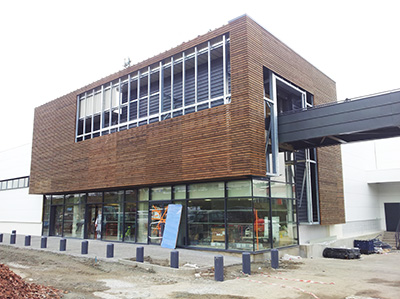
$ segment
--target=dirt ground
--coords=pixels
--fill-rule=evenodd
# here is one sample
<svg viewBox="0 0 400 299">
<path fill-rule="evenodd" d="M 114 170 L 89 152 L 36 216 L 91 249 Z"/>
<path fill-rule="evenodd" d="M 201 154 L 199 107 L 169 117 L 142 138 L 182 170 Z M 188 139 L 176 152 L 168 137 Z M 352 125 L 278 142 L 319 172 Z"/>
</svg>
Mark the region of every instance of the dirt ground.
<svg viewBox="0 0 400 299">
<path fill-rule="evenodd" d="M 358 260 L 316 259 L 306 259 L 280 262 L 280 269 L 274 270 L 266 263 L 252 264 L 252 276 L 241 274 L 241 265 L 226 267 L 224 283 L 214 281 L 213 270 L 209 269 L 192 275 L 163 274 L 133 266 L 69 256 L 48 252 L 5 246 L 0 246 L 0 263 L 5 264 L 28 282 L 51 286 L 65 291 L 64 298 L 191 298 L 198 299 L 231 298 L 235 299 L 252 298 L 305 299 L 311 298 L 330 299 L 346 298 L 350 299 L 379 298 L 383 299 L 400 298 L 400 253 L 364 255 Z M 152 263 L 165 264 L 166 262 L 152 259 Z"/>
</svg>

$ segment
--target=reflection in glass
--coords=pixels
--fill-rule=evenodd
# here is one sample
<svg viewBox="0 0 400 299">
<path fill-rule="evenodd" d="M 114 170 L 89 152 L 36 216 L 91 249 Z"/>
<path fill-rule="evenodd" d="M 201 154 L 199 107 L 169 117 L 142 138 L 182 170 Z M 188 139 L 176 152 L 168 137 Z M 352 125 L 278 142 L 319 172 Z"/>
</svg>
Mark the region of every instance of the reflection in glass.
<svg viewBox="0 0 400 299">
<path fill-rule="evenodd" d="M 204 183 L 190 184 L 189 187 L 189 198 L 193 199 L 194 198 L 202 198 L 219 197 L 223 197 L 225 196 L 224 187 L 224 182 L 212 182 L 210 183 Z"/>
<path fill-rule="evenodd" d="M 252 202 L 251 198 L 240 199 L 234 198 L 236 199 L 227 199 L 227 214 L 228 236 L 228 249 L 247 250 L 253 251 L 253 221 Z"/>
<path fill-rule="evenodd" d="M 233 181 L 227 182 L 228 196 L 231 197 L 250 196 L 251 196 L 251 180 L 240 180 L 236 181 Z"/>
<path fill-rule="evenodd" d="M 271 199 L 272 209 L 272 230 L 274 245 L 274 247 L 279 247 L 292 245 L 297 244 L 297 226 L 295 220 L 294 208 L 293 204 L 294 200 L 282 199 Z"/>
<path fill-rule="evenodd" d="M 224 212 L 224 199 L 203 199 L 201 200 L 190 200 L 188 203 L 188 212 L 187 216 L 188 224 L 189 245 L 194 246 L 203 247 L 220 248 L 225 249 L 225 235 Z"/>
<path fill-rule="evenodd" d="M 149 207 L 148 206 L 148 202 L 139 202 L 138 205 L 138 213 L 137 218 L 138 216 L 137 223 L 138 227 L 137 230 L 137 242 L 140 243 L 147 243 L 148 231 L 148 211 Z"/>
<path fill-rule="evenodd" d="M 256 198 L 253 199 L 254 211 L 254 218 L 255 250 L 259 250 L 268 249 L 271 247 L 270 235 L 269 230 L 269 222 L 270 212 L 269 203 L 269 199 Z"/>
</svg>

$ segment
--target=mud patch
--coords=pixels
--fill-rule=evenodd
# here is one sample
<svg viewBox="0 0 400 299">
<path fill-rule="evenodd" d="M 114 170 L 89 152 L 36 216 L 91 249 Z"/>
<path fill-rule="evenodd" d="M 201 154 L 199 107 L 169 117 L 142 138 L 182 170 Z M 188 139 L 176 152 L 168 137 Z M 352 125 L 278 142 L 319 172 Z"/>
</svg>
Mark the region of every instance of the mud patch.
<svg viewBox="0 0 400 299">
<path fill-rule="evenodd" d="M 377 284 L 382 284 L 387 286 L 396 287 L 400 288 L 400 281 L 391 281 L 378 278 L 373 278 L 375 279 L 371 279 L 367 280 L 368 283 Z"/>
</svg>

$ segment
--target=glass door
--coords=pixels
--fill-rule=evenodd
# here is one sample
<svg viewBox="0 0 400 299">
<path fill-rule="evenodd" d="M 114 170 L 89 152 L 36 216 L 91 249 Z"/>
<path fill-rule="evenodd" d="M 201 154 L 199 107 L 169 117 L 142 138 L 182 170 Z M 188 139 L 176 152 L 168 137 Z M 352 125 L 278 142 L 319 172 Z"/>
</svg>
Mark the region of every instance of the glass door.
<svg viewBox="0 0 400 299">
<path fill-rule="evenodd" d="M 85 225 L 85 238 L 88 239 L 101 239 L 102 235 L 102 216 L 101 205 L 91 205 L 91 204 L 86 206 Z"/>
<path fill-rule="evenodd" d="M 149 243 L 152 244 L 157 244 L 157 245 L 161 244 L 168 209 L 168 205 L 172 201 L 164 201 L 160 202 L 149 202 L 150 206 L 149 211 L 150 209 L 149 228 Z"/>
<path fill-rule="evenodd" d="M 65 208 L 61 205 L 57 206 L 51 206 L 50 217 L 50 228 L 49 235 L 52 236 L 62 236 L 63 226 L 63 208 Z"/>
</svg>

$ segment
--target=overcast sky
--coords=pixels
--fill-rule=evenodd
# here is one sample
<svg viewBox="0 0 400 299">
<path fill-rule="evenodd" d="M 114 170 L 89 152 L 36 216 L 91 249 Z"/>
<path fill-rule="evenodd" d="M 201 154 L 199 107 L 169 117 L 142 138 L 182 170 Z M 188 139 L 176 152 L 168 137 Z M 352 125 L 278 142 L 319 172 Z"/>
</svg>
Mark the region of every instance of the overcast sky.
<svg viewBox="0 0 400 299">
<path fill-rule="evenodd" d="M 251 1 L 223 1 L 219 0 L 185 1 L 118 1 L 85 0 L 53 1 L 2 1 L 0 5 L 0 80 L 1 88 L 0 151 L 31 142 L 34 108 L 75 90 L 123 68 L 124 58 L 129 57 L 134 64 L 223 25 L 245 13 L 336 82 L 339 100 L 400 88 L 400 1 L 338 0 Z"/>
</svg>

